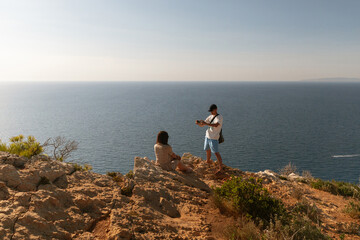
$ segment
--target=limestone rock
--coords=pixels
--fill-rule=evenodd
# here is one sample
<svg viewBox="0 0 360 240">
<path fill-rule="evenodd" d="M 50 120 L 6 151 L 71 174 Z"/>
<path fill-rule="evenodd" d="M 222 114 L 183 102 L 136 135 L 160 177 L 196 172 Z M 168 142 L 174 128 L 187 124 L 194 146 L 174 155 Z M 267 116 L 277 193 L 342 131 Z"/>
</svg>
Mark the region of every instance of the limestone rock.
<svg viewBox="0 0 360 240">
<path fill-rule="evenodd" d="M 3 152 L 0 152 L 0 164 L 7 164 L 12 165 L 17 168 L 23 168 L 26 162 L 28 162 L 28 159 L 23 157 L 21 157 L 11 154 Z"/>
<path fill-rule="evenodd" d="M 0 181 L 1 181 L 5 182 L 8 187 L 14 188 L 18 186 L 21 182 L 20 176 L 18 172 L 14 166 L 12 165 L 6 164 L 4 165 L 0 165 Z"/>
<path fill-rule="evenodd" d="M 179 212 L 173 203 L 169 201 L 164 198 L 161 197 L 160 200 L 160 205 L 165 213 L 167 215 L 173 218 L 177 218 L 180 217 L 180 213 Z"/>
<path fill-rule="evenodd" d="M 294 173 L 292 173 L 288 175 L 289 180 L 293 181 L 298 180 L 302 180 L 305 178 Z"/>
<path fill-rule="evenodd" d="M 263 178 L 266 188 L 271 189 L 271 194 L 284 199 L 286 204 L 294 203 L 294 199 L 301 197 L 316 204 L 321 209 L 323 226 L 336 226 L 336 218 L 340 215 L 340 219 L 348 224 L 360 221 L 344 216 L 343 208 L 352 200 L 338 196 L 327 196 L 325 192 L 319 190 L 315 191 L 308 186 L 299 181 L 303 178 L 295 174 L 287 176 L 290 181 L 281 181 L 279 175 L 272 171 L 268 170 L 256 173 L 246 172 L 226 166 L 221 174 L 214 174 L 218 167 L 216 162 L 209 164 L 199 157 L 194 156 L 189 153 L 183 154 L 182 161 L 193 169 L 193 173 L 187 174 L 176 171 L 166 171 L 155 165 L 153 160 L 138 157 L 134 159 L 134 177 L 125 176 L 119 173 L 115 179 L 109 176 L 85 171 L 76 171 L 71 164 L 52 160 L 46 156 L 37 156 L 29 159 L 6 153 L 0 152 L 0 238 L 17 240 L 24 239 L 157 239 L 220 239 L 224 236 L 216 235 L 216 229 L 221 232 L 231 219 L 221 214 L 211 201 L 211 186 L 217 187 L 233 176 Z M 334 199 L 338 199 L 334 208 L 331 202 L 324 203 Z M 340 233 L 334 233 L 333 237 L 338 239 Z M 345 238 L 357 239 L 354 234 Z M 335 227 L 336 231 L 342 230 Z"/>
<path fill-rule="evenodd" d="M 263 179 L 263 181 L 265 184 L 270 183 L 274 181 L 275 181 L 275 182 L 279 180 L 278 174 L 270 170 L 266 170 L 258 172 L 257 171 L 256 175 L 261 178 Z"/>
<path fill-rule="evenodd" d="M 9 195 L 9 192 L 7 187 L 5 183 L 4 182 L 0 182 L 0 200 L 4 200 L 8 199 Z"/>
</svg>

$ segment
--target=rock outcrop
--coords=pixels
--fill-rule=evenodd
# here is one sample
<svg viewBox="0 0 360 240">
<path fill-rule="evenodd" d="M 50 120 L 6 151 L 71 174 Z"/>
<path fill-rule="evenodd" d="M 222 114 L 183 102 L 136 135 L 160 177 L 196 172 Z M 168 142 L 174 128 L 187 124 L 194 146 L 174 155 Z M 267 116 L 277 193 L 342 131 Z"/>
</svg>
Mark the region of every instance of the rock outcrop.
<svg viewBox="0 0 360 240">
<path fill-rule="evenodd" d="M 130 239 L 203 239 L 211 235 L 209 227 L 204 218 L 200 216 L 203 206 L 208 203 L 210 187 L 201 180 L 196 173 L 188 174 L 164 171 L 146 158 L 135 158 L 134 180 L 121 175 L 120 181 L 115 181 L 109 176 L 87 171 L 75 171 L 74 167 L 70 164 L 52 160 L 44 156 L 35 157 L 28 159 L 5 153 L 0 151 L 0 236 L 5 239 Z"/>
<path fill-rule="evenodd" d="M 318 206 L 323 215 L 323 221 L 332 236 L 338 236 L 335 229 L 338 222 L 345 224 L 354 220 L 345 216 L 342 210 L 348 201 L 342 197 L 312 189 L 307 185 L 299 182 L 299 176 L 289 176 L 288 180 L 284 180 L 277 174 L 269 170 L 257 173 L 244 172 L 240 170 L 226 167 L 223 173 L 215 175 L 216 165 L 206 163 L 200 158 L 187 153 L 183 155 L 182 161 L 194 169 L 193 173 L 187 174 L 175 171 L 164 171 L 149 159 L 136 157 L 134 161 L 134 175 L 128 177 L 118 173 L 112 177 L 88 171 L 77 171 L 72 164 L 55 161 L 45 156 L 39 156 L 28 159 L 5 153 L 0 151 L 0 239 L 129 239 L 222 239 L 222 231 L 229 225 L 234 224 L 234 219 L 221 214 L 211 199 L 211 187 L 221 185 L 224 181 L 232 176 L 253 177 L 261 177 L 269 190 L 273 195 L 280 198 L 288 205 L 294 204 L 294 191 L 301 191 L 301 195 Z M 359 239 L 352 235 L 353 239 Z"/>
</svg>

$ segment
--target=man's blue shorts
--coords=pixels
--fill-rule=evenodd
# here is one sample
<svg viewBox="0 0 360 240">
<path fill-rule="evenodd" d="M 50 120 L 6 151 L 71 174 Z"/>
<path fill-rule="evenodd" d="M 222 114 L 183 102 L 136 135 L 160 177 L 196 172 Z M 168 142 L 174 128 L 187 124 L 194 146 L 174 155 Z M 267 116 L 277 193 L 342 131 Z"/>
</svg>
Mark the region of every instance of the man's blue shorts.
<svg viewBox="0 0 360 240">
<path fill-rule="evenodd" d="M 219 143 L 218 140 L 210 139 L 206 137 L 205 136 L 204 149 L 205 151 L 209 149 L 209 147 L 212 153 L 217 153 L 219 152 L 218 147 Z"/>
</svg>

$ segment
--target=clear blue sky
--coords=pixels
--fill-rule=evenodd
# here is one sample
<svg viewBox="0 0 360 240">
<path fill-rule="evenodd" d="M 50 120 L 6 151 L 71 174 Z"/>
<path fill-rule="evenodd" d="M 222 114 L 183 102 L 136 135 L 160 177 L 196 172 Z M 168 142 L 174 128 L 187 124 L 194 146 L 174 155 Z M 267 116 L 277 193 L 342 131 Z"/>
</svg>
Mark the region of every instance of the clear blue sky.
<svg viewBox="0 0 360 240">
<path fill-rule="evenodd" d="M 360 77 L 360 0 L 303 0 L 299 1 L 285 0 L 242 1 L 180 0 L 141 0 L 118 1 L 106 0 L 99 1 L 89 0 L 0 0 L 0 81 L 181 81 L 288 81 L 311 78 L 332 77 Z"/>
</svg>

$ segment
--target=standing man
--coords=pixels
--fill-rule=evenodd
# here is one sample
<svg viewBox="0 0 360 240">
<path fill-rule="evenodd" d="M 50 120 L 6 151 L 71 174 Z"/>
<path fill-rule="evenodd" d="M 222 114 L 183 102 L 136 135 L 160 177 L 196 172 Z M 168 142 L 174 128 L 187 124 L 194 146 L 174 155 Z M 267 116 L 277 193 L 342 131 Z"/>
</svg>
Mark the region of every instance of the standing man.
<svg viewBox="0 0 360 240">
<path fill-rule="evenodd" d="M 216 157 L 219 164 L 219 168 L 217 172 L 215 174 L 221 171 L 222 171 L 222 159 L 218 149 L 220 134 L 220 132 L 222 128 L 223 123 L 223 119 L 222 115 L 218 114 L 217 111 L 217 106 L 214 104 L 212 104 L 208 111 L 212 114 L 206 118 L 204 122 L 204 120 L 196 120 L 196 124 L 201 127 L 206 126 L 210 127 L 206 130 L 206 133 L 204 145 L 204 149 L 206 152 L 207 163 L 211 164 L 211 153 L 214 153 Z"/>
</svg>

